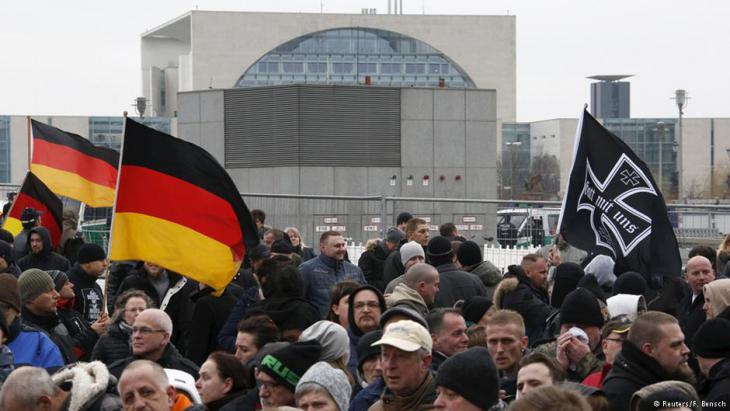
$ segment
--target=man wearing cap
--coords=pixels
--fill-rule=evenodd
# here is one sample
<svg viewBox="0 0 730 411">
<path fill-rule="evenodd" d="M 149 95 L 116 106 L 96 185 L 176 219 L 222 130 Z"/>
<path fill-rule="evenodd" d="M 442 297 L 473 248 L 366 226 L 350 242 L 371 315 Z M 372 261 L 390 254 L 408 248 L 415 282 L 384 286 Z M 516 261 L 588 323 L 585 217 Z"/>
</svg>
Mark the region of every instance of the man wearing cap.
<svg viewBox="0 0 730 411">
<path fill-rule="evenodd" d="M 613 364 L 615 357 L 621 350 L 622 345 L 631 327 L 631 321 L 628 316 L 618 316 L 606 322 L 602 330 L 601 337 L 602 350 L 605 356 L 605 363 L 601 371 L 594 372 L 584 379 L 582 383 L 584 385 L 601 389 L 604 381 Z"/>
<path fill-rule="evenodd" d="M 398 251 L 404 272 L 410 271 L 410 268 L 418 264 L 421 264 L 425 262 L 425 252 L 423 247 L 418 243 L 413 240 L 402 245 L 399 251 Z M 401 274 L 388 282 L 385 288 L 385 293 L 390 294 L 394 292 L 396 286 L 404 282 L 405 278 L 405 274 Z"/>
<path fill-rule="evenodd" d="M 28 236 L 28 241 L 26 245 L 27 255 L 17 261 L 20 270 L 23 271 L 33 268 L 44 270 L 58 270 L 66 272 L 71 268 L 70 262 L 66 258 L 59 254 L 52 251 L 52 246 L 49 231 L 44 227 L 41 226 L 30 229 Z"/>
<path fill-rule="evenodd" d="M 361 255 L 358 261 L 358 265 L 362 270 L 367 282 L 377 288 L 382 292 L 387 284 L 383 279 L 383 272 L 385 260 L 390 253 L 397 249 L 405 238 L 405 233 L 396 227 L 389 228 L 383 241 L 378 240 L 370 250 L 370 248 Z"/>
<path fill-rule="evenodd" d="M 423 250 L 427 246 L 429 238 L 429 227 L 425 220 L 418 218 L 410 218 L 405 226 L 405 241 L 409 243 L 414 242 L 420 245 Z M 384 264 L 383 279 L 386 284 L 403 274 L 406 270 L 405 266 L 408 259 L 403 259 L 401 253 L 404 251 L 405 243 L 400 250 L 397 250 L 388 255 Z"/>
<path fill-rule="evenodd" d="M 730 407 L 730 321 L 723 318 L 714 318 L 701 325 L 694 337 L 693 350 L 697 357 L 700 370 L 707 380 L 706 386 L 700 393 L 705 401 L 711 403 L 706 405 L 707 409 L 723 407 L 724 408 Z M 719 403 L 724 400 L 724 404 Z"/>
<path fill-rule="evenodd" d="M 277 349 L 263 357 L 256 370 L 255 376 L 259 389 L 259 398 L 263 407 L 274 407 L 295 406 L 295 395 L 296 387 L 302 377 L 310 367 L 316 363 L 320 357 L 321 347 L 317 340 L 299 342 Z"/>
<path fill-rule="evenodd" d="M 411 410 L 426 409 L 431 408 L 436 396 L 433 375 L 429 372 L 431 361 L 432 341 L 428 331 L 421 325 L 411 320 L 403 320 L 388 325 L 384 331 L 383 338 L 372 345 L 381 346 L 381 357 L 384 379 L 386 386 L 381 398 L 368 411 Z"/>
<path fill-rule="evenodd" d="M 448 359 L 442 364 L 436 377 L 435 383 L 438 396 L 434 404 L 438 410 L 453 411 L 486 411 L 499 402 L 499 378 L 495 364 L 487 349 L 477 346 L 460 353 L 456 354 Z"/>
<path fill-rule="evenodd" d="M 480 295 L 484 296 L 487 292 L 486 288 L 482 282 L 476 275 L 459 270 L 454 263 L 455 259 L 451 244 L 446 238 L 438 236 L 429 241 L 426 253 L 430 264 L 434 266 L 439 273 L 440 281 L 438 294 L 436 296 L 433 307 L 453 307 L 456 302 L 460 300 L 464 300 L 470 297 Z"/>
<path fill-rule="evenodd" d="M 601 345 L 601 329 L 605 322 L 604 313 L 598 300 L 593 293 L 583 288 L 578 288 L 566 296 L 563 302 L 560 313 L 560 334 L 556 340 L 536 347 L 534 352 L 542 352 L 548 356 L 556 359 L 566 373 L 569 381 L 578 382 L 582 381 L 589 375 L 602 369 L 606 360 Z"/>
<path fill-rule="evenodd" d="M 478 244 L 470 240 L 462 242 L 457 251 L 456 257 L 457 259 L 457 266 L 462 270 L 473 274 L 479 277 L 484 284 L 487 290 L 486 296 L 491 300 L 497 285 L 502 279 L 502 274 L 499 268 L 489 261 L 483 259 L 481 249 Z"/>
<path fill-rule="evenodd" d="M 77 262 L 68 273 L 69 280 L 73 283 L 76 290 L 76 296 L 74 300 L 74 309 L 79 312 L 87 323 L 91 324 L 102 317 L 103 300 L 103 293 L 97 281 L 101 277 L 108 266 L 108 262 L 104 249 L 96 244 L 86 243 L 79 250 Z"/>
<path fill-rule="evenodd" d="M 13 248 L 14 257 L 16 261 L 23 257 L 28 253 L 27 247 L 27 242 L 29 233 L 32 228 L 40 226 L 41 222 L 41 213 L 33 207 L 26 207 L 21 214 L 21 222 L 23 229 L 14 239 Z"/>
</svg>

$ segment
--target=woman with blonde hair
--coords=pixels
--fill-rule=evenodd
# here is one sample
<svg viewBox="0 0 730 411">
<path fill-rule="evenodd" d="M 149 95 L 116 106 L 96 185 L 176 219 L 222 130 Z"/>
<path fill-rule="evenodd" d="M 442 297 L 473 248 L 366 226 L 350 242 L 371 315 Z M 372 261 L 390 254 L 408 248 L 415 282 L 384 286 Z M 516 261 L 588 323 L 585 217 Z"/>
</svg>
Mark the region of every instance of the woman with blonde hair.
<svg viewBox="0 0 730 411">
<path fill-rule="evenodd" d="M 156 308 L 150 297 L 142 291 L 135 289 L 130 289 L 119 295 L 115 301 L 114 310 L 111 319 L 111 324 L 106 333 L 101 336 L 94 347 L 91 356 L 92 361 L 97 360 L 101 361 L 105 364 L 110 364 L 117 360 L 129 357 L 131 355 L 130 342 L 132 330 L 132 324 L 141 311 L 151 308 Z"/>
<path fill-rule="evenodd" d="M 294 252 L 298 254 L 301 258 L 303 263 L 315 257 L 314 251 L 311 247 L 307 247 L 301 237 L 299 230 L 295 227 L 287 227 L 284 231 L 289 237 Z"/>
</svg>

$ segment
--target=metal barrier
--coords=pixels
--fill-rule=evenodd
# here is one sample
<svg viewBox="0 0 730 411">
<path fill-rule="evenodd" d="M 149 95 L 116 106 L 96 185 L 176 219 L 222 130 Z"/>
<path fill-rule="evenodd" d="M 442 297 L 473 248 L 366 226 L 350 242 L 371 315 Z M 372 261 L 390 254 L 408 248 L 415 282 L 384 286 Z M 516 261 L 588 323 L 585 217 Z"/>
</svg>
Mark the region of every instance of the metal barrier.
<svg viewBox="0 0 730 411">
<path fill-rule="evenodd" d="M 504 248 L 494 245 L 484 245 L 483 252 L 484 260 L 489 261 L 499 268 L 504 273 L 509 265 L 519 265 L 525 255 L 535 253 L 540 247 L 514 248 Z"/>
</svg>

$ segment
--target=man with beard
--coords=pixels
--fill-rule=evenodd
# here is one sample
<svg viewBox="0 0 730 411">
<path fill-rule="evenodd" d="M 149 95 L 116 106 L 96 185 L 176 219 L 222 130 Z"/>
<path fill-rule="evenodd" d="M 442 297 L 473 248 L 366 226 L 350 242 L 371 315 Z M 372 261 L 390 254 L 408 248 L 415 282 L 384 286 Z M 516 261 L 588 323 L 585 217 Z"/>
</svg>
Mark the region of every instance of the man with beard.
<svg viewBox="0 0 730 411">
<path fill-rule="evenodd" d="M 621 351 L 614 360 L 613 368 L 606 378 L 603 389 L 609 399 L 609 409 L 618 411 L 629 409 L 631 395 L 643 387 L 665 380 L 680 380 L 693 383 L 694 375 L 687 362 L 690 351 L 685 344 L 685 338 L 678 323 L 677 319 L 665 313 L 656 311 L 648 311 L 637 318 L 628 334 L 627 340 L 623 344 Z"/>
<path fill-rule="evenodd" d="M 358 362 L 357 353 L 357 346 L 360 339 L 365 333 L 379 329 L 380 316 L 386 309 L 385 299 L 378 289 L 370 285 L 366 285 L 355 290 L 350 294 L 348 302 L 349 303 L 348 310 L 349 325 L 347 330 L 350 343 L 350 357 L 347 365 L 352 375 L 356 375 Z"/>
</svg>

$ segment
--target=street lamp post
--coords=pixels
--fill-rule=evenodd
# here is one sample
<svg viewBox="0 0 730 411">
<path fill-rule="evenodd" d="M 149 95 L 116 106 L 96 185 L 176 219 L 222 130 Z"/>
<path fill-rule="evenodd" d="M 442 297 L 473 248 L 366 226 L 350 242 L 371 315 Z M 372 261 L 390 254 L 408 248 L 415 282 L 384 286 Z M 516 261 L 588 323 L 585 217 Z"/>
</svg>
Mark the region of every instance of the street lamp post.
<svg viewBox="0 0 730 411">
<path fill-rule="evenodd" d="M 658 150 L 659 158 L 658 156 L 659 166 L 658 175 L 660 191 L 664 192 L 663 167 L 663 143 L 665 127 L 665 123 L 659 120 L 656 124 L 656 134 L 658 142 Z"/>
<path fill-rule="evenodd" d="M 688 99 L 686 90 L 680 89 L 675 90 L 675 95 L 674 99 L 678 108 L 678 142 L 677 140 L 678 148 L 677 156 L 678 184 L 678 199 L 682 199 L 684 194 L 683 189 L 683 174 L 682 151 L 683 126 L 682 121 L 684 108 L 686 108 Z"/>
</svg>

